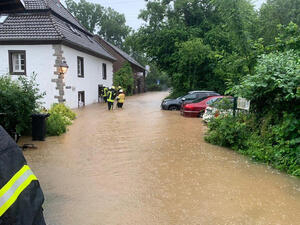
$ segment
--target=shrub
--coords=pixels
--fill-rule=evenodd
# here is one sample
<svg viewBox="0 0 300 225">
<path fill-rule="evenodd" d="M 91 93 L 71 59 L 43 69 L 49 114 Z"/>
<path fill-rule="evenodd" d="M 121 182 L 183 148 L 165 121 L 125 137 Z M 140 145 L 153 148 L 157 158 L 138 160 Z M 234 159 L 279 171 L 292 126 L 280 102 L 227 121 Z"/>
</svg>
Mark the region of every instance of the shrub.
<svg viewBox="0 0 300 225">
<path fill-rule="evenodd" d="M 49 111 L 50 115 L 47 121 L 47 134 L 50 136 L 58 136 L 66 132 L 67 130 L 67 126 L 72 124 L 72 120 L 76 119 L 76 114 L 69 108 L 63 104 L 59 103 L 61 104 L 53 104 Z"/>
<path fill-rule="evenodd" d="M 299 131 L 300 122 L 295 113 L 290 113 L 284 112 L 280 121 L 276 120 L 274 125 L 274 121 L 270 115 L 272 114 L 268 114 L 263 118 L 257 118 L 252 115 L 246 115 L 240 114 L 236 117 L 229 116 L 217 118 L 208 123 L 209 129 L 204 139 L 210 143 L 232 148 L 243 154 L 249 156 L 254 160 L 264 162 L 278 169 L 286 172 L 295 176 L 300 176 L 300 129 Z"/>
<path fill-rule="evenodd" d="M 17 80 L 12 80 L 11 76 L 7 75 L 3 76 L 0 76 L 0 112 L 7 114 L 0 117 L 0 124 L 9 132 L 10 132 L 16 129 L 16 132 L 20 134 L 29 133 L 31 129 L 31 115 L 38 110 L 41 104 L 42 103 L 38 101 L 44 96 L 44 93 L 40 93 L 38 86 L 35 81 L 36 75 L 37 74 L 33 74 L 29 77 L 19 76 Z"/>
<path fill-rule="evenodd" d="M 211 143 L 226 147 L 231 147 L 235 149 L 243 149 L 244 147 L 245 140 L 246 140 L 249 133 L 249 128 L 246 124 L 242 115 L 238 116 L 240 117 L 235 117 L 228 115 L 224 116 L 220 116 L 217 118 L 211 120 L 208 124 L 209 130 L 206 136 L 205 135 L 205 140 Z"/>
<path fill-rule="evenodd" d="M 47 134 L 50 136 L 58 136 L 66 132 L 67 126 L 64 119 L 62 115 L 58 113 L 53 113 L 55 114 L 51 114 L 49 118 L 47 120 Z"/>
<path fill-rule="evenodd" d="M 50 110 L 49 111 L 50 114 L 55 113 L 61 114 L 62 115 L 70 119 L 70 120 L 74 120 L 76 118 L 76 114 L 68 107 L 63 104 L 59 103 L 61 104 L 53 104 Z"/>
<path fill-rule="evenodd" d="M 131 67 L 129 63 L 127 62 L 114 74 L 113 78 L 113 82 L 115 86 L 121 86 L 126 93 L 128 95 L 132 95 L 134 87 L 134 83 L 133 72 Z"/>
</svg>

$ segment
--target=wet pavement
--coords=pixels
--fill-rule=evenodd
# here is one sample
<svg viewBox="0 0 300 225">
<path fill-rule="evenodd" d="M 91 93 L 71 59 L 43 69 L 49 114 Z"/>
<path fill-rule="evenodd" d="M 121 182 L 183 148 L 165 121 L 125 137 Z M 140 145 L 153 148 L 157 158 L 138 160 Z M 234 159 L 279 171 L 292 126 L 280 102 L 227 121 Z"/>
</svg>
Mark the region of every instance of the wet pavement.
<svg viewBox="0 0 300 225">
<path fill-rule="evenodd" d="M 104 104 L 91 105 L 77 111 L 78 116 L 68 133 L 59 137 L 50 137 L 44 142 L 35 142 L 39 149 L 25 151 L 25 157 L 40 181 L 46 198 L 44 206 L 47 225 L 195 225 L 265 225 L 270 224 L 283 225 L 300 224 L 300 180 L 271 169 L 264 165 L 252 163 L 246 158 L 230 150 L 205 143 L 203 137 L 206 129 L 199 118 L 183 118 L 178 112 L 160 111 L 160 100 L 168 94 L 164 92 L 155 92 L 129 97 L 126 102 L 123 110 L 108 112 Z"/>
</svg>

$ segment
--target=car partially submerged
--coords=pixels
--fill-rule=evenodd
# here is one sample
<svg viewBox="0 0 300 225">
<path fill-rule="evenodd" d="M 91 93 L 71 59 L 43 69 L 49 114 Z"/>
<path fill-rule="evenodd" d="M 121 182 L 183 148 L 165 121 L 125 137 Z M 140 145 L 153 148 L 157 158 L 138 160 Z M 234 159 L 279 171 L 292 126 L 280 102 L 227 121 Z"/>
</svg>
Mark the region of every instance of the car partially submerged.
<svg viewBox="0 0 300 225">
<path fill-rule="evenodd" d="M 187 94 L 187 95 L 179 97 L 176 99 L 164 99 L 161 104 L 161 109 L 166 110 L 180 110 L 182 103 L 189 103 L 197 99 L 199 99 L 205 97 L 213 96 L 217 96 L 221 95 L 213 91 L 207 91 L 201 90 L 203 91 L 192 91 Z"/>
<path fill-rule="evenodd" d="M 230 96 L 229 96 L 222 98 L 218 99 L 213 103 L 207 107 L 206 107 L 205 111 L 203 115 L 203 120 L 204 122 L 208 122 L 213 118 L 215 118 L 221 115 L 223 116 L 226 115 L 232 115 L 233 113 L 234 98 Z"/>
<path fill-rule="evenodd" d="M 223 96 L 217 95 L 219 96 L 213 96 L 207 97 L 203 99 L 197 99 L 190 103 L 186 103 L 182 104 L 181 111 L 181 115 L 188 117 L 202 117 L 206 108 L 215 101 L 220 98 L 221 98 L 225 97 Z"/>
</svg>

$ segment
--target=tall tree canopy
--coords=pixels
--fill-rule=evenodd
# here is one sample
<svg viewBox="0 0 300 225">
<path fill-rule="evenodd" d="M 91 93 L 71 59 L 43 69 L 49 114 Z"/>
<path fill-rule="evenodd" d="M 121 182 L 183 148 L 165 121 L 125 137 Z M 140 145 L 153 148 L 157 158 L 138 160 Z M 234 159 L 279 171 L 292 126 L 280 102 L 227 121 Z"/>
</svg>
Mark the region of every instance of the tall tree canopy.
<svg viewBox="0 0 300 225">
<path fill-rule="evenodd" d="M 126 20 L 124 14 L 121 14 L 111 8 L 106 8 L 98 4 L 91 3 L 84 0 L 80 0 L 77 4 L 74 0 L 65 0 L 68 9 L 79 21 L 87 30 L 93 33 L 97 33 L 98 34 L 110 42 L 121 48 L 124 41 L 131 31 L 130 27 L 126 25 Z"/>
<path fill-rule="evenodd" d="M 278 31 L 277 26 L 279 24 L 283 25 L 287 25 L 292 22 L 300 26 L 300 0 L 267 0 L 267 2 L 263 4 L 260 10 L 259 15 L 259 34 L 264 40 L 265 44 L 273 44 L 277 35 Z"/>
</svg>

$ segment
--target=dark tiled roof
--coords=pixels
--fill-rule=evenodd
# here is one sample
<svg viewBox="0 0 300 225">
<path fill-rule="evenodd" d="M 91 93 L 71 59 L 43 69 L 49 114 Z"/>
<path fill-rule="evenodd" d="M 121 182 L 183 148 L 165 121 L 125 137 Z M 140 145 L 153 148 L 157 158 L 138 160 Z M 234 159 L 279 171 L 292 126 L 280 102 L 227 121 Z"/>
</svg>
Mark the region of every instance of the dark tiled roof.
<svg viewBox="0 0 300 225">
<path fill-rule="evenodd" d="M 64 18 L 70 22 L 75 25 L 79 28 L 87 32 L 89 32 L 76 20 L 78 19 L 74 18 L 72 14 L 61 4 L 59 0 L 43 0 L 46 1 L 49 8 L 53 11 L 60 16 Z"/>
<path fill-rule="evenodd" d="M 44 0 L 24 0 L 25 5 L 25 9 L 28 10 L 44 9 L 47 9 L 47 6 Z"/>
<path fill-rule="evenodd" d="M 105 58 L 109 60 L 115 60 L 115 58 L 109 54 L 106 50 L 93 39 L 93 35 L 86 31 L 77 21 L 64 7 L 59 9 L 53 5 L 60 5 L 57 0 L 24 0 L 26 9 L 25 13 L 16 13 L 9 15 L 7 19 L 2 23 L 0 23 L 0 43 L 18 42 L 26 45 L 26 41 L 41 42 L 50 42 L 52 43 L 61 42 L 72 47 L 75 47 L 90 54 Z M 52 9 L 50 11 L 48 7 Z M 57 13 L 53 12 L 56 10 Z"/>
<path fill-rule="evenodd" d="M 0 24 L 0 40 L 55 40 L 62 40 L 62 36 L 59 33 L 55 27 L 53 22 L 50 16 L 46 14 L 42 15 L 20 15 L 16 14 L 8 17 L 3 24 Z"/>
<path fill-rule="evenodd" d="M 133 64 L 145 70 L 146 69 L 131 56 L 119 48 L 107 41 L 103 39 L 106 43 L 110 46 L 118 53 L 124 58 Z"/>
<path fill-rule="evenodd" d="M 52 16 L 53 20 L 64 39 L 69 41 L 76 45 L 81 45 L 87 49 L 91 51 L 94 51 L 100 54 L 109 58 L 114 59 L 105 49 L 95 41 L 92 36 L 89 35 L 78 30 L 76 30 L 77 34 L 76 34 L 71 30 L 70 25 L 69 25 L 58 18 L 54 16 Z"/>
</svg>

